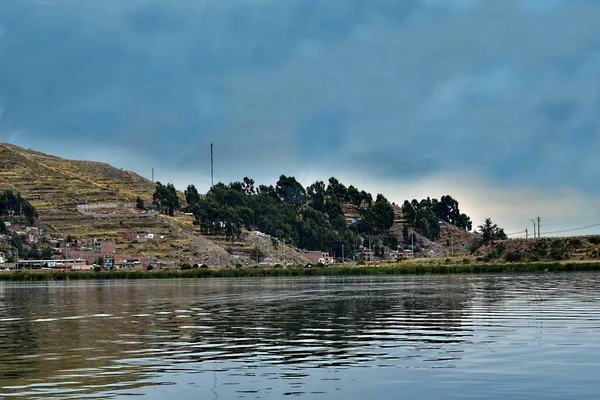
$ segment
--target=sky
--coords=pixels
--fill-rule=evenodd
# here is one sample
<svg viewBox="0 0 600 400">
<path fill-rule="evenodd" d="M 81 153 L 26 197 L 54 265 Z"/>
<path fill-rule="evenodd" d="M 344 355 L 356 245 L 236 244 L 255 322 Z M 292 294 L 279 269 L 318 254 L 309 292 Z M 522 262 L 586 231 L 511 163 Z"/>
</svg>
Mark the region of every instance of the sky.
<svg viewBox="0 0 600 400">
<path fill-rule="evenodd" d="M 542 234 L 600 224 L 599 184 L 600 68 L 600 0 L 41 0 L 0 0 L 0 141 L 68 158 L 101 161 L 150 177 L 153 166 L 157 181 L 174 183 L 182 191 L 190 182 L 204 192 L 210 187 L 210 142 L 215 148 L 215 180 L 227 183 L 249 176 L 261 184 L 275 184 L 280 174 L 293 175 L 306 186 L 332 176 L 397 203 L 408 199 L 452 195 L 477 226 L 488 216 L 508 233 L 534 229 L 530 218 L 542 217 Z M 600 233 L 599 226 L 567 234 Z"/>
</svg>

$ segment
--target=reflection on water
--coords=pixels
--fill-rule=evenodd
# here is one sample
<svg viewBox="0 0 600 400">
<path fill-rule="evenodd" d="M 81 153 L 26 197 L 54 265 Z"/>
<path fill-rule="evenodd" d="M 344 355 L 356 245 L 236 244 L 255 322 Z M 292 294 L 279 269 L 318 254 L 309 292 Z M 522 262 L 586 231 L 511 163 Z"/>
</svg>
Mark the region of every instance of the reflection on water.
<svg viewBox="0 0 600 400">
<path fill-rule="evenodd" d="M 326 399 L 424 397 L 465 398 L 598 398 L 597 366 L 600 353 L 600 299 L 597 290 L 600 274 L 547 274 L 526 276 L 460 276 L 356 278 L 314 278 L 67 282 L 28 284 L 0 283 L 0 397 L 110 398 L 143 395 L 154 399 L 174 395 L 180 398 L 216 398 L 275 399 L 287 395 Z"/>
</svg>

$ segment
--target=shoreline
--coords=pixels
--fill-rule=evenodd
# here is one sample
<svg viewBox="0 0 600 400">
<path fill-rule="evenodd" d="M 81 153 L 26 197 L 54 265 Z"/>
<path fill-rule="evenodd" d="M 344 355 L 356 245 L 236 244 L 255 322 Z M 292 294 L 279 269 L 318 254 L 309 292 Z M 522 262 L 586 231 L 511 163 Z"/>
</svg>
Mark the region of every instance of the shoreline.
<svg viewBox="0 0 600 400">
<path fill-rule="evenodd" d="M 600 271 L 600 261 L 592 262 L 550 262 L 485 264 L 487 263 L 463 264 L 455 264 L 395 263 L 372 265 L 352 265 L 308 268 L 300 267 L 276 268 L 241 268 L 199 269 L 185 270 L 169 269 L 148 271 L 144 270 L 84 271 L 64 271 L 30 270 L 8 271 L 0 273 L 0 281 L 108 280 L 117 279 L 149 279 L 212 278 L 259 277 L 327 276 L 369 276 L 392 275 L 436 275 L 459 274 L 524 274 L 531 273 Z"/>
</svg>

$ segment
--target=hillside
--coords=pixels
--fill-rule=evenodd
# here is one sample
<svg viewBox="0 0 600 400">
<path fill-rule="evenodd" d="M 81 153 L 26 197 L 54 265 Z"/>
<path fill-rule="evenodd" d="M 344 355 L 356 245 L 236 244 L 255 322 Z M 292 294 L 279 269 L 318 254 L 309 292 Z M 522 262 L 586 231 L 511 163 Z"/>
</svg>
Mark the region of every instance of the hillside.
<svg viewBox="0 0 600 400">
<path fill-rule="evenodd" d="M 39 214 L 38 225 L 50 235 L 60 237 L 69 235 L 76 238 L 81 242 L 89 242 L 94 238 L 109 238 L 117 240 L 117 250 L 136 256 L 142 256 L 148 253 L 168 261 L 173 261 L 180 258 L 182 262 L 205 263 L 213 265 L 231 265 L 248 262 L 255 259 L 255 247 L 259 247 L 261 253 L 277 261 L 284 258 L 286 251 L 274 249 L 271 242 L 258 241 L 248 233 L 244 233 L 236 243 L 226 242 L 219 237 L 209 238 L 202 236 L 191 218 L 180 213 L 172 218 L 162 215 L 116 218 L 94 218 L 77 212 L 77 206 L 101 203 L 134 203 L 138 196 L 149 206 L 155 187 L 153 182 L 133 172 L 121 170 L 104 163 L 68 160 L 4 143 L 0 145 L 0 189 L 18 191 L 35 206 Z M 156 235 L 156 240 L 146 243 L 132 243 L 121 237 L 127 231 L 145 231 Z M 296 259 L 306 261 L 298 253 Z M 287 254 L 292 254 L 293 249 L 287 249 Z"/>
<path fill-rule="evenodd" d="M 93 238 L 107 238 L 116 240 L 118 252 L 140 258 L 149 253 L 168 262 L 205 263 L 211 265 L 251 265 L 258 260 L 273 264 L 293 261 L 303 263 L 308 261 L 298 249 L 288 245 L 294 238 L 280 236 L 281 228 L 297 229 L 294 244 L 304 249 L 329 251 L 334 257 L 341 258 L 345 246 L 347 259 L 362 255 L 360 248 L 353 257 L 347 252 L 359 238 L 357 225 L 373 230 L 377 225 L 369 227 L 359 209 L 353 201 L 340 201 L 338 218 L 335 222 L 339 233 L 337 237 L 327 214 L 314 211 L 307 214 L 299 214 L 279 199 L 275 187 L 264 187 L 260 195 L 253 188 L 250 195 L 234 182 L 228 186 L 217 184 L 211 197 L 221 204 L 238 201 L 230 204 L 243 212 L 256 212 L 256 225 L 247 223 L 234 239 L 194 224 L 194 218 L 179 211 L 172 217 L 159 214 L 142 212 L 130 204 L 140 197 L 146 205 L 150 205 L 156 184 L 134 172 L 121 170 L 104 163 L 68 160 L 7 144 L 0 144 L 0 190 L 8 189 L 19 192 L 35 206 L 39 214 L 38 224 L 51 236 L 60 238 L 69 235 L 88 245 Z M 440 257 L 468 255 L 475 239 L 474 235 L 456 226 L 440 220 L 437 241 L 416 232 L 412 242 L 405 235 L 405 217 L 402 213 L 403 208 L 382 198 L 382 204 L 387 202 L 393 222 L 387 231 L 363 234 L 362 240 L 372 240 L 383 255 L 383 246 L 393 235 L 401 247 L 414 246 L 421 256 Z M 140 231 L 154 234 L 154 240 L 142 243 L 133 242 L 123 236 L 130 231 Z M 431 212 L 418 214 L 432 205 L 428 199 L 415 208 L 417 214 L 430 219 L 426 222 L 438 225 L 438 219 Z M 331 196 L 330 190 L 347 190 L 332 177 L 327 188 L 323 185 L 324 196 Z M 304 190 L 293 177 L 282 177 L 293 190 Z M 249 233 L 257 228 L 280 239 Z M 117 208 L 88 209 L 99 203 L 109 204 Z M 372 223 L 378 224 L 377 214 L 367 213 Z M 243 220 L 237 215 L 237 223 L 250 220 L 248 214 Z M 199 203 L 211 206 L 203 195 Z M 368 194 L 356 190 L 355 195 L 364 197 Z M 343 217 L 353 221 L 346 227 Z M 209 224 L 223 223 L 217 219 Z M 178 192 L 182 202 L 185 195 Z"/>
</svg>

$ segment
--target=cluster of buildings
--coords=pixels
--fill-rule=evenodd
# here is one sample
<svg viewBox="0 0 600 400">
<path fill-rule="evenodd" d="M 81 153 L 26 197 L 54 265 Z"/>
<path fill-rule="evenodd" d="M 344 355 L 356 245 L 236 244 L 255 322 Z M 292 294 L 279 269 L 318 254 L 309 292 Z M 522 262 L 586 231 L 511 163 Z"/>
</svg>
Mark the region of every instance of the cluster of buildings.
<svg viewBox="0 0 600 400">
<path fill-rule="evenodd" d="M 0 240 L 9 236 L 21 236 L 27 245 L 50 248 L 52 252 L 52 257 L 43 259 L 26 259 L 24 254 L 12 254 L 17 257 L 17 263 L 11 263 L 11 267 L 24 267 L 73 270 L 78 269 L 92 269 L 100 265 L 105 268 L 141 268 L 151 264 L 161 263 L 158 259 L 154 258 L 149 255 L 145 257 L 135 257 L 128 253 L 118 250 L 115 239 L 99 238 L 94 238 L 90 240 L 72 240 L 67 237 L 46 235 L 42 228 L 22 226 L 15 224 L 5 223 L 10 233 L 1 235 Z M 155 234 L 139 231 L 122 232 L 123 237 L 129 241 L 141 243 L 155 238 Z M 8 255 L 5 251 L 0 256 L 0 269 L 8 265 Z"/>
</svg>

